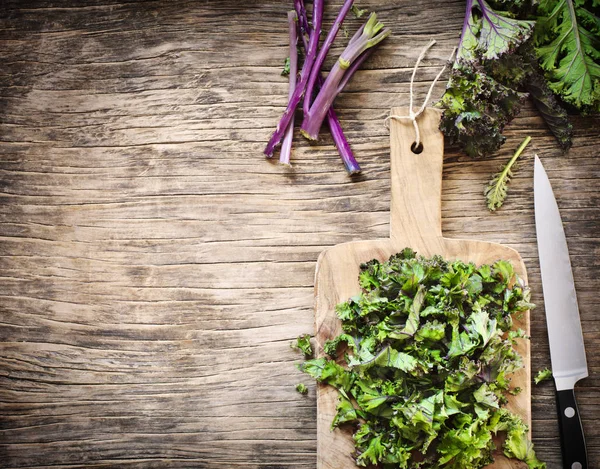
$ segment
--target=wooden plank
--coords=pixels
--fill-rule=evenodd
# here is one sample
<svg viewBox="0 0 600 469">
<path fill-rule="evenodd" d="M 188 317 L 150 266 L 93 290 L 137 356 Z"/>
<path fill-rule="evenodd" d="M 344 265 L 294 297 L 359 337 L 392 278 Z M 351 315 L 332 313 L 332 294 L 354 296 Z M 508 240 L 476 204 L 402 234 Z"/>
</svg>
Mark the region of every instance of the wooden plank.
<svg viewBox="0 0 600 469">
<path fill-rule="evenodd" d="M 438 41 L 417 76 L 417 99 L 422 99 L 431 81 L 457 41 L 464 13 L 463 1 L 387 2 L 361 0 L 360 5 L 376 10 L 394 32 L 364 66 L 336 103 L 342 124 L 365 172 L 353 182 L 346 176 L 329 136 L 312 146 L 296 135 L 292 171 L 264 161 L 260 153 L 286 102 L 288 80 L 279 74 L 287 48 L 286 14 L 291 2 L 85 0 L 4 0 L 0 10 L 0 467 L 167 467 L 314 468 L 316 460 L 316 400 L 314 384 L 292 366 L 301 359 L 288 345 L 295 336 L 313 331 L 313 281 L 316 258 L 323 249 L 343 242 L 388 237 L 390 196 L 389 135 L 382 122 L 392 105 L 408 105 L 408 79 L 420 48 L 433 37 Z M 530 104 L 506 130 L 507 144 L 491 159 L 473 160 L 447 145 L 442 186 L 442 226 L 447 237 L 479 239 L 507 244 L 523 254 L 537 307 L 531 314 L 532 371 L 549 365 L 533 220 L 532 152 L 526 152 L 504 208 L 498 214 L 487 214 L 481 193 L 490 173 L 509 157 L 524 135 L 531 135 L 556 190 L 572 255 L 591 374 L 577 389 L 593 468 L 600 465 L 599 405 L 598 240 L 599 119 L 574 117 L 575 145 L 564 157 Z M 540 456 L 554 469 L 561 466 L 552 385 L 532 388 L 533 436 Z M 327 2 L 326 23 L 331 24 L 340 1 Z M 302 380 L 310 388 L 308 397 L 299 396 L 292 388 Z M 360 22 L 350 17 L 347 28 L 352 32 Z M 434 98 L 442 94 L 444 82 L 435 88 Z"/>
</svg>

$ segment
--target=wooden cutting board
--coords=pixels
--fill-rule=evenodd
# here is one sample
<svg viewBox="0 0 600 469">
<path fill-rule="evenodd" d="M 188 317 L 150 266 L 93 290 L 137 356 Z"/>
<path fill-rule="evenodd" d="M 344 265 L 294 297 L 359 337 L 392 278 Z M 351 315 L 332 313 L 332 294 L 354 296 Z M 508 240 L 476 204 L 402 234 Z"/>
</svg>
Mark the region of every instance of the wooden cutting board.
<svg viewBox="0 0 600 469">
<path fill-rule="evenodd" d="M 324 356 L 323 347 L 326 340 L 334 337 L 341 332 L 341 325 L 335 313 L 335 305 L 360 292 L 358 281 L 359 265 L 374 258 L 384 261 L 407 246 L 425 256 L 439 254 L 450 260 L 458 259 L 473 262 L 478 265 L 504 259 L 512 262 L 517 273 L 527 282 L 525 266 L 518 252 L 511 248 L 491 242 L 444 238 L 441 229 L 441 200 L 443 153 L 443 136 L 438 128 L 441 114 L 437 109 L 427 108 L 418 121 L 424 148 L 419 155 L 410 150 L 415 138 L 413 125 L 407 121 L 391 120 L 391 212 L 390 237 L 386 239 L 350 242 L 337 245 L 324 251 L 317 261 L 315 284 L 315 311 L 317 355 Z M 331 387 L 319 384 L 317 396 L 317 469 L 352 469 L 356 467 L 351 455 L 354 450 L 350 429 L 329 430 L 337 402 L 337 391 Z M 509 408 L 531 425 L 530 350 L 529 341 L 520 340 L 517 348 L 523 359 L 526 367 L 513 375 L 512 382 L 523 390 L 518 396 L 509 396 Z M 507 459 L 499 453 L 495 456 L 496 462 L 489 469 L 513 469 L 525 467 L 522 462 Z M 519 319 L 515 318 L 514 327 L 524 329 L 529 335 L 529 311 Z M 393 108 L 391 114 L 408 115 L 407 109 Z"/>
</svg>

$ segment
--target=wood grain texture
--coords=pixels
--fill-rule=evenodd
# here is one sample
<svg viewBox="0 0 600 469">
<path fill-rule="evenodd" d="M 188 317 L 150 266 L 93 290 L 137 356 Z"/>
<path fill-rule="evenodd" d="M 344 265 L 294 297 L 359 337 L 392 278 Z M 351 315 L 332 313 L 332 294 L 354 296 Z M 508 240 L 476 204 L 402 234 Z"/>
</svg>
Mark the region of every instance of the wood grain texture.
<svg viewBox="0 0 600 469">
<path fill-rule="evenodd" d="M 444 148 L 443 134 L 439 131 L 440 111 L 429 107 L 418 119 L 423 148 L 421 153 L 415 155 L 411 148 L 416 134 L 409 120 L 391 120 L 390 125 L 391 194 L 390 237 L 383 239 L 346 242 L 327 249 L 318 258 L 315 279 L 315 334 L 318 356 L 325 356 L 324 343 L 342 333 L 341 324 L 335 311 L 335 306 L 360 292 L 358 281 L 359 265 L 376 258 L 382 262 L 408 246 L 427 258 L 438 254 L 446 259 L 473 262 L 477 265 L 489 264 L 501 259 L 510 260 L 518 275 L 527 283 L 526 267 L 518 252 L 500 244 L 474 240 L 463 240 L 444 237 L 442 231 L 441 200 Z M 352 429 L 342 428 L 331 431 L 331 423 L 336 413 L 338 392 L 327 385 L 317 385 L 317 469 L 354 469 Z M 530 345 L 528 341 L 520 341 L 515 348 L 523 358 L 524 368 L 511 376 L 513 385 L 523 390 L 518 396 L 507 396 L 509 400 L 507 407 L 531 426 L 531 386 Z M 497 453 L 490 469 L 515 469 L 524 466 L 520 461 L 510 460 Z M 529 332 L 529 311 L 520 318 L 515 318 L 514 327 Z M 408 116 L 408 108 L 393 108 L 390 114 Z"/>
<path fill-rule="evenodd" d="M 382 121 L 391 106 L 408 106 L 408 80 L 419 51 L 432 37 L 438 41 L 419 69 L 415 88 L 418 102 L 457 42 L 464 12 L 464 1 L 360 1 L 360 5 L 374 10 L 395 32 L 364 65 L 335 104 L 343 126 L 363 168 L 363 175 L 351 181 L 345 173 L 329 136 L 313 146 L 297 135 L 290 171 L 265 161 L 260 154 L 287 100 L 287 79 L 279 75 L 287 50 L 286 14 L 291 1 L 186 0 L 158 1 L 78 0 L 4 0 L 0 2 L 0 462 L 1 468 L 66 467 L 312 469 L 316 466 L 316 397 L 314 384 L 293 367 L 301 358 L 288 346 L 293 337 L 314 331 L 313 293 L 315 264 L 320 251 L 343 242 L 388 237 L 390 228 L 389 134 Z M 522 253 L 537 308 L 531 313 L 531 371 L 550 366 L 533 222 L 532 155 L 537 150 L 548 172 L 563 216 L 571 254 L 591 375 L 579 384 L 577 391 L 592 467 L 600 467 L 600 323 L 598 317 L 600 120 L 574 117 L 575 141 L 569 155 L 562 155 L 537 113 L 529 105 L 506 130 L 507 143 L 492 159 L 471 160 L 455 147 L 446 147 L 442 187 L 441 224 L 445 236 L 503 243 Z M 532 428 L 537 451 L 550 469 L 561 468 L 553 387 L 549 383 L 532 388 Z M 481 192 L 491 173 L 506 161 L 526 134 L 534 138 L 511 185 L 505 207 L 495 214 L 487 213 Z M 326 25 L 330 25 L 341 2 L 332 0 L 326 7 Z M 303 381 L 310 388 L 307 398 L 295 393 L 294 384 Z M 350 17 L 347 27 L 352 32 L 360 22 Z M 444 82 L 437 84 L 433 98 L 441 96 Z"/>
</svg>

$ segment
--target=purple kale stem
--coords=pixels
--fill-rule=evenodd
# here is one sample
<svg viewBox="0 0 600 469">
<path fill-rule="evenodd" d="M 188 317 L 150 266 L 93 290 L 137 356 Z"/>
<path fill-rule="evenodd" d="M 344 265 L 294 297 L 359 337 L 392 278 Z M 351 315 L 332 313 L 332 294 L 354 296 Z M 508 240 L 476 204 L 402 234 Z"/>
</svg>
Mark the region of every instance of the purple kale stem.
<svg viewBox="0 0 600 469">
<path fill-rule="evenodd" d="M 374 50 L 373 48 L 369 48 L 358 57 L 352 64 L 348 69 L 344 75 L 339 85 L 336 93 L 339 94 L 345 87 L 354 74 L 360 67 L 365 60 L 371 55 Z"/>
<path fill-rule="evenodd" d="M 349 45 L 353 44 L 362 34 L 364 30 L 365 24 L 364 24 L 360 26 L 360 27 L 353 36 L 350 40 L 348 44 Z"/>
<path fill-rule="evenodd" d="M 336 113 L 332 105 L 328 111 L 327 118 L 331 134 L 339 154 L 347 170 L 351 174 L 356 174 L 360 173 L 361 169 L 346 138 Z M 303 0 L 294 0 L 295 9 L 298 14 L 300 29 L 307 33 L 310 33 L 310 27 L 307 20 L 306 11 Z M 319 74 L 316 86 L 317 90 L 321 88 L 324 81 L 323 77 Z M 307 50 L 307 41 L 303 34 L 301 36 L 304 49 Z M 353 40 L 361 34 L 364 27 L 363 24 L 352 39 Z"/>
<path fill-rule="evenodd" d="M 298 61 L 297 40 L 298 42 L 297 27 L 298 17 L 296 11 L 290 11 L 288 14 L 289 32 L 290 46 L 289 54 L 290 60 L 289 83 L 289 98 L 291 98 L 296 86 L 298 66 Z M 294 118 L 293 115 L 286 130 L 281 149 L 279 162 L 286 165 L 290 165 L 291 152 L 294 128 Z"/>
<path fill-rule="evenodd" d="M 312 100 L 313 92 L 317 79 L 320 74 L 321 68 L 330 48 L 334 41 L 344 20 L 351 8 L 355 0 L 345 0 L 345 1 L 336 18 L 327 36 L 320 49 L 311 71 L 305 94 L 303 109 L 304 113 L 308 113 Z"/>
<path fill-rule="evenodd" d="M 311 107 L 308 113 L 304 113 L 304 119 L 301 128 L 301 132 L 308 140 L 317 140 L 320 128 L 324 119 L 336 96 L 335 92 L 339 83 L 343 77 L 345 69 L 341 67 L 338 60 L 332 69 L 329 74 Z"/>
<path fill-rule="evenodd" d="M 314 28 L 310 37 L 305 59 L 298 83 L 279 122 L 275 131 L 272 135 L 264 151 L 265 155 L 270 158 L 273 154 L 275 148 L 281 141 L 300 101 L 303 95 L 316 57 L 323 14 L 323 4 L 324 0 L 313 0 L 313 24 Z"/>
<path fill-rule="evenodd" d="M 347 171 L 350 175 L 360 173 L 361 169 L 355 158 L 351 148 L 345 136 L 333 107 L 330 107 L 328 111 L 328 123 L 333 139 Z"/>
<path fill-rule="evenodd" d="M 298 18 L 301 34 L 310 34 L 310 27 L 308 23 L 306 9 L 303 0 L 294 0 L 294 5 Z M 307 50 L 306 38 L 303 36 L 304 49 Z"/>
<path fill-rule="evenodd" d="M 301 128 L 301 133 L 307 138 L 311 140 L 317 140 L 320 128 L 338 92 L 339 86 L 343 79 L 346 72 L 358 57 L 368 49 L 375 46 L 390 34 L 390 30 L 385 28 L 382 32 L 383 25 L 377 21 L 376 15 L 372 13 L 365 25 L 360 37 L 354 39 L 347 47 L 336 62 L 329 74 L 311 107 L 308 113 L 305 113 L 303 122 Z"/>
</svg>

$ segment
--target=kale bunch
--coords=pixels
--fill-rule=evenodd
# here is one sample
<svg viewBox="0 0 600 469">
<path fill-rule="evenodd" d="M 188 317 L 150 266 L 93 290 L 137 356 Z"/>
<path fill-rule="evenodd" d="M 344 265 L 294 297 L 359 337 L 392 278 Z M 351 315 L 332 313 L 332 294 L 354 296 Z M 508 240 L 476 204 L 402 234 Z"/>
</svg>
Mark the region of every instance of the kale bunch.
<svg viewBox="0 0 600 469">
<path fill-rule="evenodd" d="M 475 157 L 490 155 L 504 143 L 503 129 L 520 111 L 525 100 L 529 96 L 564 150 L 571 146 L 572 127 L 561 101 L 567 102 L 586 112 L 600 112 L 600 66 L 597 62 L 600 57 L 597 47 L 600 42 L 598 26 L 585 28 L 577 23 L 577 17 L 583 25 L 589 25 L 594 14 L 585 9 L 585 2 L 559 1 L 544 1 L 534 9 L 531 1 L 496 0 L 492 6 L 484 0 L 467 0 L 467 8 L 457 55 L 445 93 L 439 104 L 444 110 L 440 128 L 452 141 L 461 144 L 468 155 Z"/>
<path fill-rule="evenodd" d="M 374 260 L 362 265 L 359 277 L 362 293 L 337 306 L 336 311 L 342 323 L 343 334 L 325 343 L 324 350 L 331 358 L 321 357 L 304 362 L 299 368 L 321 382 L 338 389 L 339 400 L 332 428 L 344 425 L 354 425 L 355 459 L 358 466 L 379 465 L 386 468 L 475 469 L 491 464 L 495 433 L 505 432 L 504 455 L 525 461 L 531 469 L 546 467 L 536 457 L 527 435 L 528 428 L 521 418 L 504 408 L 506 392 L 517 393 L 519 389 L 510 387 L 510 374 L 522 367 L 522 360 L 513 347 L 516 340 L 526 336 L 522 330 L 512 331 L 512 315 L 530 309 L 529 292 L 515 273 L 511 264 L 505 261 L 479 267 L 459 261 L 448 262 L 437 255 L 431 258 L 417 257 L 414 251 L 406 249 L 384 263 Z"/>
</svg>

